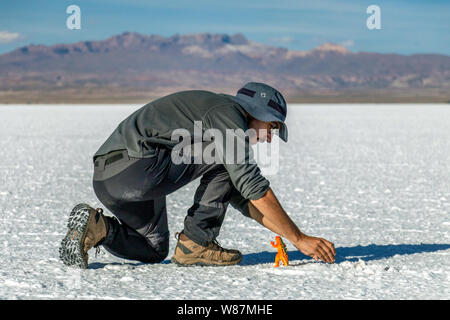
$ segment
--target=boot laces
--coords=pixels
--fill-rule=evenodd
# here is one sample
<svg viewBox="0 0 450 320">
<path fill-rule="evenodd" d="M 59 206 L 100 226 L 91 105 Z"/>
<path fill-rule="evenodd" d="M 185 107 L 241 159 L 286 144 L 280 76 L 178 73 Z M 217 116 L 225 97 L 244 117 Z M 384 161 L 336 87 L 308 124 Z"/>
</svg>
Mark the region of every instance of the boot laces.
<svg viewBox="0 0 450 320">
<path fill-rule="evenodd" d="M 212 242 L 212 244 L 215 246 L 213 247 L 217 249 L 221 252 L 225 252 L 226 251 L 215 238 Z"/>
</svg>

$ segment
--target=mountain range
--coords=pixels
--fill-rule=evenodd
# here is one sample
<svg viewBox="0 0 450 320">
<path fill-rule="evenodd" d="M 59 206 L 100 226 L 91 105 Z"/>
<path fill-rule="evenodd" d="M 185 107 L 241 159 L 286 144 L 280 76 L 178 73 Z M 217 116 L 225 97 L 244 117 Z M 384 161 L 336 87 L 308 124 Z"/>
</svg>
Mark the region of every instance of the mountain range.
<svg viewBox="0 0 450 320">
<path fill-rule="evenodd" d="M 242 33 L 233 35 L 204 33 L 198 34 L 174 35 L 170 37 L 126 32 L 100 41 L 85 41 L 69 44 L 25 46 L 0 56 L 0 102 L 110 102 L 143 101 L 179 90 L 202 89 L 232 94 L 247 81 L 265 82 L 280 90 L 292 102 L 329 102 L 335 100 L 346 102 L 374 102 L 388 100 L 394 102 L 450 102 L 450 56 L 434 54 L 420 54 L 408 55 L 354 52 L 341 45 L 326 43 L 309 51 L 298 51 L 266 45 L 249 40 Z"/>
</svg>

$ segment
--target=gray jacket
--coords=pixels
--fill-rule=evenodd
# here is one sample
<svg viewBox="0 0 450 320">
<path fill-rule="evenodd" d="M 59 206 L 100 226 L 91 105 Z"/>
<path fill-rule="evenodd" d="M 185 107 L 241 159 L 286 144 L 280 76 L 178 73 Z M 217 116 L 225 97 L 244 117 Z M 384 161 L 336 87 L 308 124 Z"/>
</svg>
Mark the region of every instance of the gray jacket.
<svg viewBox="0 0 450 320">
<path fill-rule="evenodd" d="M 201 121 L 202 131 L 210 129 L 218 129 L 225 138 L 227 129 L 247 131 L 247 117 L 243 108 L 236 102 L 225 95 L 201 90 L 189 90 L 171 94 L 153 101 L 137 110 L 120 123 L 115 130 L 94 155 L 94 159 L 98 156 L 106 154 L 113 151 L 126 149 L 130 157 L 139 158 L 151 157 L 155 145 L 163 145 L 171 149 L 180 142 L 172 140 L 173 131 L 180 128 L 188 130 L 192 137 L 194 137 L 194 121 Z M 252 161 L 227 163 L 227 161 L 223 161 L 224 165 L 230 176 L 232 183 L 245 199 L 256 200 L 263 196 L 269 187 L 269 181 L 263 177 L 257 164 Z M 245 140 L 245 160 L 254 159 L 247 136 Z"/>
</svg>

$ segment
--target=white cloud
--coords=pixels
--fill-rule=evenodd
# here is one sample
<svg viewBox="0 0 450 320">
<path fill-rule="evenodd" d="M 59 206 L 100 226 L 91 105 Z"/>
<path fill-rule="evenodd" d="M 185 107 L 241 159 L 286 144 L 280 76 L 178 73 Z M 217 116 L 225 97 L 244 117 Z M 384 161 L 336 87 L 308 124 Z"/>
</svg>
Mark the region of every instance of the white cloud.
<svg viewBox="0 0 450 320">
<path fill-rule="evenodd" d="M 0 32 L 0 44 L 3 43 L 7 43 L 12 42 L 16 40 L 20 37 L 20 34 L 15 32 L 1 31 Z"/>
</svg>

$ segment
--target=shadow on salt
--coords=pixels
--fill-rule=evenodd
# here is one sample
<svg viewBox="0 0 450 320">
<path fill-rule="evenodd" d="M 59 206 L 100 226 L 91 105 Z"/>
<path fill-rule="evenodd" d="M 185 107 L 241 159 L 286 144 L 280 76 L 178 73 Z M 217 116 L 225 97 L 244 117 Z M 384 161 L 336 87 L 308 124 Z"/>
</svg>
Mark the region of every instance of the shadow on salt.
<svg viewBox="0 0 450 320">
<path fill-rule="evenodd" d="M 450 244 L 409 244 L 381 245 L 372 244 L 365 246 L 343 247 L 336 247 L 336 259 L 335 263 L 341 263 L 345 261 L 353 262 L 357 262 L 358 260 L 369 261 L 384 259 L 392 257 L 396 255 L 407 255 L 434 252 L 450 249 Z M 245 254 L 241 263 L 241 265 L 254 265 L 274 262 L 276 252 L 262 251 L 264 252 Z M 315 262 L 313 259 L 303 254 L 299 251 L 288 251 L 289 263 L 292 266 L 302 265 Z M 300 262 L 294 260 L 304 260 L 309 258 L 311 262 L 305 261 Z"/>
</svg>

